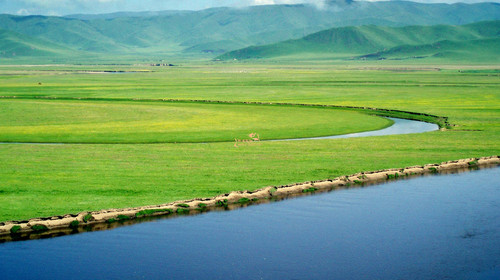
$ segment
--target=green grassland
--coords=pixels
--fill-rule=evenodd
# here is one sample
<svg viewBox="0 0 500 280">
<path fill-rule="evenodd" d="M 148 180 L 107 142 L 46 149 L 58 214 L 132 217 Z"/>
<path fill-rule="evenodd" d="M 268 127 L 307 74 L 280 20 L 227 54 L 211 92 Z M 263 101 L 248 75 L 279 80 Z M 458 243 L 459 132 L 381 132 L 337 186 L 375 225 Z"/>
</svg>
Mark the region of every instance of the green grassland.
<svg viewBox="0 0 500 280">
<path fill-rule="evenodd" d="M 339 132 L 338 110 L 280 106 L 265 106 L 234 104 L 171 103 L 139 102 L 140 99 L 166 99 L 274 102 L 370 107 L 410 111 L 448 117 L 453 126 L 446 130 L 412 135 L 401 135 L 348 139 L 253 143 L 236 147 L 230 142 L 198 144 L 194 143 L 130 144 L 70 144 L 66 145 L 0 144 L 0 221 L 117 207 L 141 206 L 197 197 L 208 197 L 234 190 L 255 189 L 266 186 L 332 178 L 361 171 L 409 166 L 463 158 L 496 155 L 500 154 L 500 74 L 497 66 L 417 65 L 359 62 L 348 65 L 325 62 L 313 64 L 299 63 L 287 65 L 268 62 L 267 64 L 225 63 L 192 65 L 164 68 L 141 66 L 0 66 L 0 96 L 10 97 L 0 100 L 0 137 L 12 126 L 67 126 L 71 128 L 67 135 L 78 133 L 78 124 L 87 128 L 114 122 L 137 122 L 147 124 L 151 121 L 165 121 L 158 112 L 175 118 L 170 106 L 191 107 L 215 118 L 242 118 L 246 123 L 240 133 L 260 133 L 270 125 L 274 133 L 287 130 L 287 113 L 292 127 L 295 123 L 314 126 L 301 113 L 317 114 L 318 132 L 328 129 Z M 348 122 L 354 125 L 348 129 L 358 129 L 361 124 L 374 127 L 387 125 L 377 118 L 347 111 Z M 284 118 L 276 123 L 263 123 L 263 119 L 251 121 L 252 111 Z M 88 70 L 155 71 L 124 74 L 88 74 Z M 60 100 L 32 99 L 43 96 L 62 98 L 100 98 L 104 100 Z M 223 123 L 231 130 L 238 130 L 233 124 Z M 114 133 L 106 127 L 102 130 L 109 135 Z M 178 133 L 187 136 L 190 128 Z M 35 131 L 32 135 L 41 135 L 42 131 Z M 26 98 L 13 100 L 13 96 Z M 80 115 L 88 111 L 88 116 Z"/>
<path fill-rule="evenodd" d="M 249 134 L 258 131 L 261 140 L 335 135 L 380 129 L 393 124 L 388 120 L 351 111 L 334 109 L 247 105 L 219 104 L 204 104 L 160 102 L 79 101 L 57 100 L 0 100 L 0 118 L 2 122 L 0 126 L 0 142 L 69 143 L 172 143 L 233 141 L 247 139 Z"/>
<path fill-rule="evenodd" d="M 474 60 L 479 61 L 484 61 L 495 62 L 500 59 L 497 54 L 500 47 L 500 37 L 495 38 L 481 39 L 476 40 L 460 41 L 443 40 L 431 44 L 415 45 L 404 45 L 392 48 L 388 50 L 374 53 L 358 57 L 358 59 L 388 59 L 397 60 L 420 59 L 426 59 L 430 58 L 434 59 L 438 59 L 470 61 Z"/>
</svg>

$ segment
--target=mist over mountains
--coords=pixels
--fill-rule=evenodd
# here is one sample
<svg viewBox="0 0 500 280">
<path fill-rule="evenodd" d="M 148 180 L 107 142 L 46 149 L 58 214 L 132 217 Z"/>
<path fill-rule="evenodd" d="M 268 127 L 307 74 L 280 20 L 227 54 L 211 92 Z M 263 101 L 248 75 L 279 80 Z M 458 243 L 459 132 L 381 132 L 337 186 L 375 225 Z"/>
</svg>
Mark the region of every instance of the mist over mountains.
<svg viewBox="0 0 500 280">
<path fill-rule="evenodd" d="M 142 56 L 160 56 L 173 57 L 181 55 L 185 57 L 213 58 L 224 53 L 251 46 L 270 44 L 292 39 L 298 39 L 313 33 L 336 27 L 371 25 L 397 27 L 412 25 L 429 25 L 442 24 L 461 25 L 480 21 L 500 19 L 500 4 L 492 3 L 466 4 L 427 4 L 397 1 L 383 2 L 354 2 L 350 0 L 327 0 L 322 6 L 307 4 L 285 5 L 265 5 L 242 8 L 214 8 L 198 11 L 126 12 L 96 15 L 74 15 L 63 17 L 0 15 L 0 36 L 4 42 L 8 36 L 10 44 L 0 44 L 0 57 L 19 56 L 62 55 L 104 54 Z"/>
</svg>

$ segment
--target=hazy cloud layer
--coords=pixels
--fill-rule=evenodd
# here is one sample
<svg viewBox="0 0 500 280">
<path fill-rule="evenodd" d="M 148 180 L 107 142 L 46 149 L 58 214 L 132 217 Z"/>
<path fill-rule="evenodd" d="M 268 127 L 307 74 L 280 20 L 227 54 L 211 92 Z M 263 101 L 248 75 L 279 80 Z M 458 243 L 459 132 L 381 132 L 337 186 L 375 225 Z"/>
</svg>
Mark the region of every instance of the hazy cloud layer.
<svg viewBox="0 0 500 280">
<path fill-rule="evenodd" d="M 4 13 L 24 15 L 36 14 L 49 15 L 61 15 L 81 13 L 108 13 L 120 11 L 148 11 L 171 10 L 197 10 L 215 7 L 227 6 L 236 7 L 240 7 L 256 5 L 291 4 L 306 3 L 313 4 L 321 8 L 327 0 L 0 0 L 0 13 Z M 465 0 L 461 1 L 451 0 L 416 0 L 416 2 L 433 3 L 445 3 L 462 2 L 471 3 L 486 2 L 483 0 Z M 500 0 L 492 0 L 491 2 L 500 2 Z"/>
</svg>

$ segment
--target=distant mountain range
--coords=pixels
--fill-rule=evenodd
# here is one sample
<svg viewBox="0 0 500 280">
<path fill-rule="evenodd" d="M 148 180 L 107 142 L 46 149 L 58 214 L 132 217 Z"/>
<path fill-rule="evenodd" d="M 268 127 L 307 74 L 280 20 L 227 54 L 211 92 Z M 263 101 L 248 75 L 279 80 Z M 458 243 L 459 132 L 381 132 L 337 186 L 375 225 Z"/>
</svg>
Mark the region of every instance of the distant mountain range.
<svg viewBox="0 0 500 280">
<path fill-rule="evenodd" d="M 0 29 L 0 58 L 3 57 L 13 58 L 17 56 L 48 56 L 46 57 L 55 56 L 65 56 L 74 53 L 66 48 L 42 39 L 35 38 L 17 33 L 16 32 Z"/>
<path fill-rule="evenodd" d="M 500 21 L 485 21 L 461 26 L 449 25 L 390 27 L 376 26 L 372 25 L 334 28 L 315 33 L 296 40 L 289 40 L 269 45 L 250 47 L 226 53 L 217 58 L 223 60 L 240 59 L 265 59 L 281 57 L 295 57 L 315 55 L 325 57 L 340 57 L 356 59 L 401 59 L 435 57 L 461 58 L 482 58 L 500 62 Z"/>
<path fill-rule="evenodd" d="M 371 24 L 376 26 L 394 27 L 411 25 L 464 24 L 487 20 L 500 20 L 500 5 L 495 3 L 463 4 L 427 4 L 399 1 L 377 2 L 353 2 L 349 0 L 337 0 L 320 9 L 312 5 L 279 5 L 257 6 L 240 9 L 234 8 L 215 8 L 199 11 L 173 11 L 132 13 L 128 12 L 98 15 L 73 15 L 64 17 L 0 15 L 0 57 L 27 56 L 67 56 L 91 54 L 107 54 L 143 57 L 173 57 L 178 56 L 202 58 L 212 58 L 231 51 L 257 45 L 271 44 L 286 40 L 295 39 L 302 40 L 302 44 L 318 35 L 310 35 L 309 39 L 299 39 L 309 34 L 334 27 L 352 27 L 341 29 L 346 35 L 337 35 L 348 41 L 348 36 L 363 35 L 372 32 L 383 32 L 383 27 L 378 31 L 371 27 L 358 27 Z M 352 43 L 352 49 L 359 53 L 380 51 L 379 47 L 387 48 L 416 43 L 428 44 L 436 42 L 427 40 L 419 41 L 407 37 L 400 39 L 382 39 L 382 34 L 377 38 L 358 38 L 368 44 Z"/>
</svg>

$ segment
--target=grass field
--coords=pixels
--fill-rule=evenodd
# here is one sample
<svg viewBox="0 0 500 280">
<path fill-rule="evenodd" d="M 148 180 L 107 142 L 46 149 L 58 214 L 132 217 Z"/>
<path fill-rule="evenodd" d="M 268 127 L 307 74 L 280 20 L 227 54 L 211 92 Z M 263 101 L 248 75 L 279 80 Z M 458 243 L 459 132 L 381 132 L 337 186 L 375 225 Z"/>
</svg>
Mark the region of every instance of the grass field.
<svg viewBox="0 0 500 280">
<path fill-rule="evenodd" d="M 71 139 L 75 134 L 91 143 L 98 137 L 100 143 L 120 133 L 121 128 L 127 130 L 119 142 L 129 138 L 127 133 L 136 134 L 136 138 L 164 139 L 166 131 L 153 126 L 152 122 L 174 122 L 176 114 L 170 106 L 180 106 L 188 116 L 202 111 L 202 121 L 219 120 L 214 126 L 219 130 L 237 131 L 243 135 L 254 132 L 278 138 L 292 124 L 305 128 L 294 135 L 306 133 L 317 134 L 382 127 L 388 124 L 378 118 L 354 112 L 298 107 L 183 103 L 167 105 L 148 102 L 113 101 L 112 98 L 146 99 L 186 99 L 302 103 L 385 108 L 446 116 L 454 126 L 447 130 L 420 134 L 349 139 L 278 142 L 264 142 L 236 147 L 230 142 L 201 144 L 185 143 L 139 144 L 0 145 L 0 221 L 108 208 L 148 205 L 196 197 L 208 197 L 233 190 L 256 189 L 265 186 L 331 178 L 365 170 L 400 167 L 471 157 L 498 155 L 500 151 L 500 76 L 496 66 L 374 64 L 330 65 L 325 63 L 311 64 L 206 64 L 165 68 L 134 66 L 0 66 L 0 96 L 20 96 L 27 99 L 0 99 L 0 138 L 27 140 L 48 135 L 46 139 Z M 188 121 L 182 118 L 180 126 L 184 127 L 170 141 L 193 141 Z M 51 100 L 29 99 L 35 96 L 97 98 L 107 99 L 102 101 Z M 91 74 L 83 72 L 89 70 L 156 71 L 124 74 Z M 224 136 L 219 141 L 236 137 L 231 133 L 219 132 L 213 137 L 207 129 L 202 139 Z M 245 126 L 223 121 L 231 119 L 245 121 Z M 100 135 L 88 134 L 93 128 L 101 131 Z M 266 122 L 269 113 L 277 121 Z M 263 114 L 260 118 L 252 119 L 253 113 Z M 315 113 L 314 124 L 307 117 Z M 126 123 L 138 123 L 137 128 L 131 127 Z M 191 120 L 191 126 L 199 121 Z M 33 128 L 24 130 L 21 126 Z"/>
<path fill-rule="evenodd" d="M 0 100 L 1 111 L 0 142 L 65 143 L 173 143 L 235 141 L 235 139 L 248 139 L 249 134 L 259 132 L 260 140 L 333 135 L 380 129 L 393 124 L 389 120 L 356 112 L 334 109 L 247 105 L 156 102 L 85 101 L 51 100 L 5 100 Z"/>
</svg>

